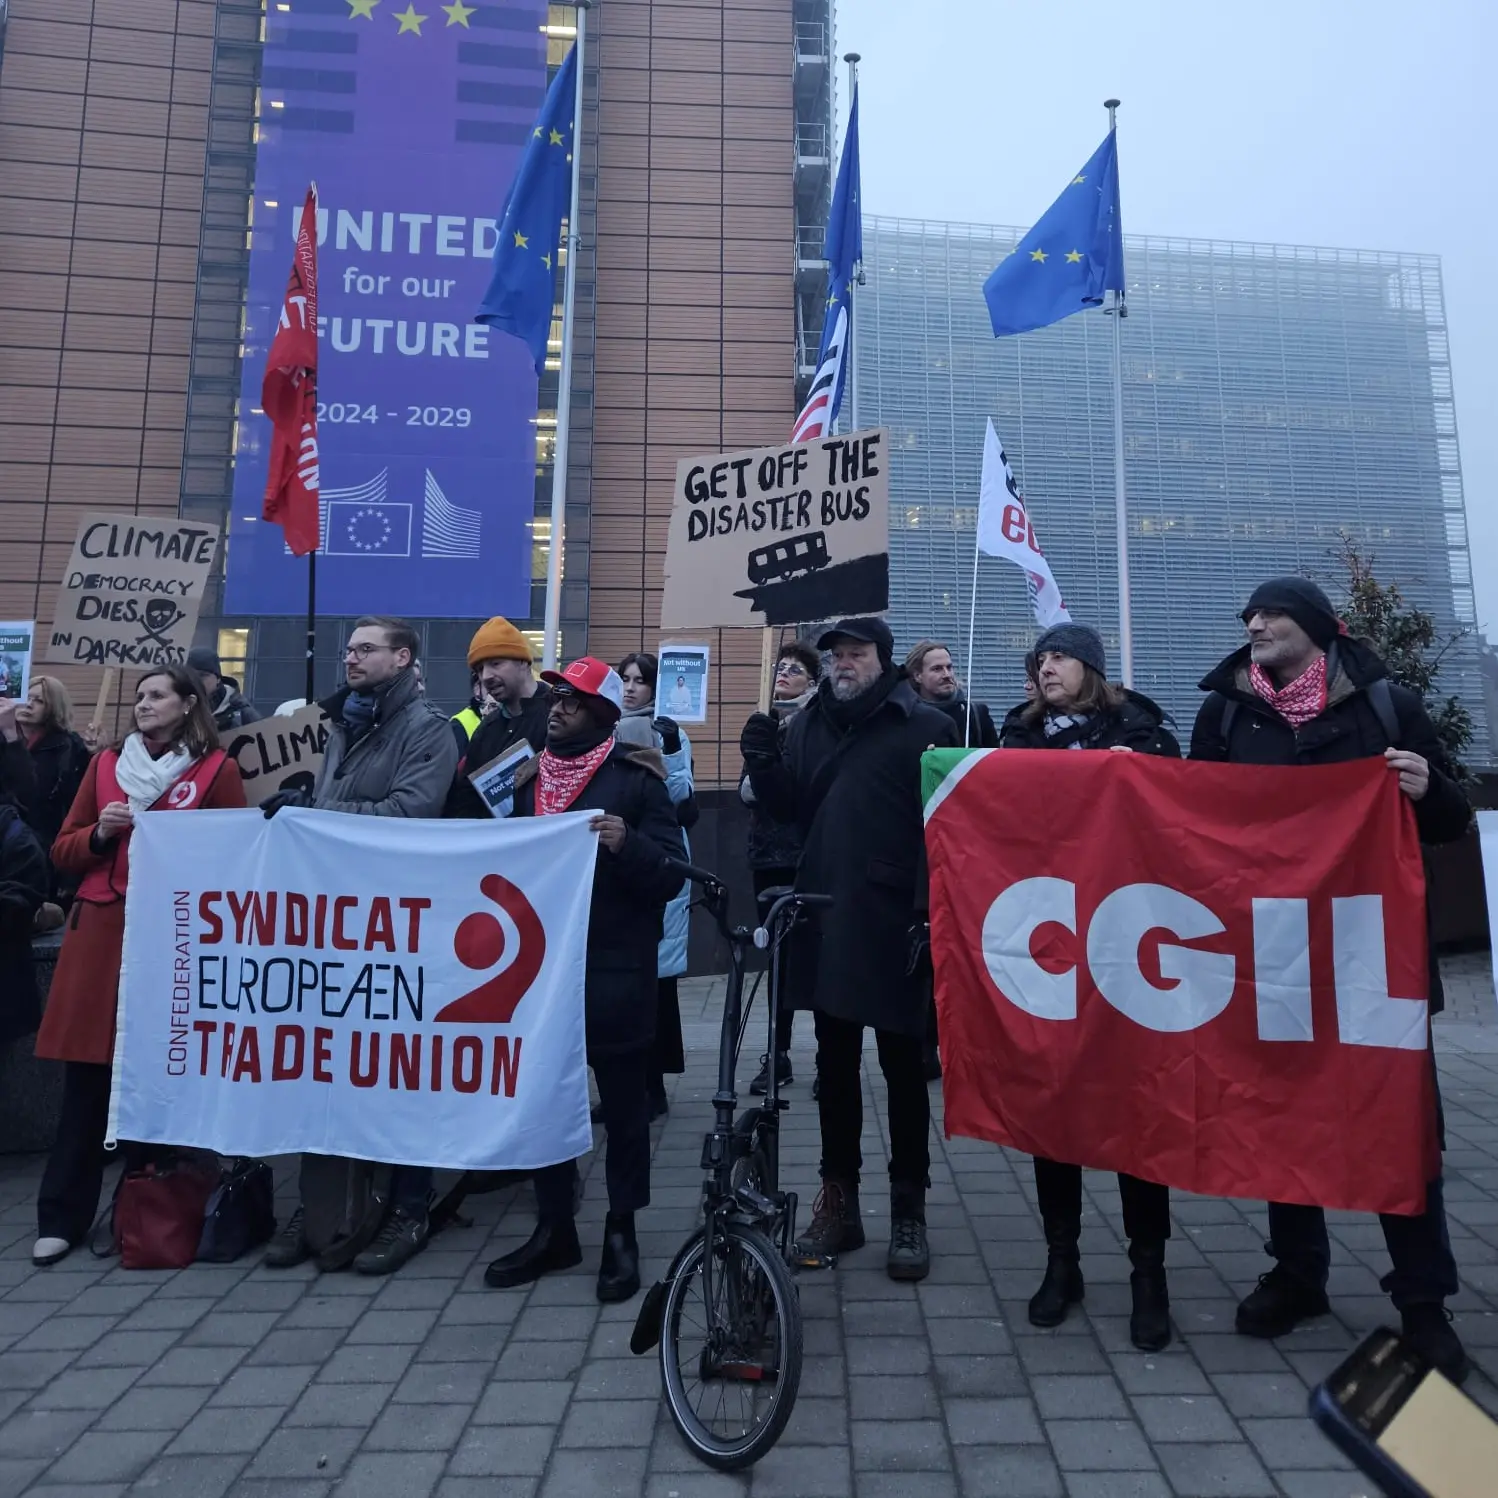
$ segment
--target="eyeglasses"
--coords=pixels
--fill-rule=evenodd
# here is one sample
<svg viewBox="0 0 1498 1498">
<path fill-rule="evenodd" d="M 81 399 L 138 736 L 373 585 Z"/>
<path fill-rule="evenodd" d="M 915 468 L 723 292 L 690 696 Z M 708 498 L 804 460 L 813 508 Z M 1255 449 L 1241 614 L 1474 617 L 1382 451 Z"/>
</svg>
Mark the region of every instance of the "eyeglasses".
<svg viewBox="0 0 1498 1498">
<path fill-rule="evenodd" d="M 798 663 L 787 662 L 777 666 L 776 676 L 785 675 L 807 675 L 806 668 Z"/>
<path fill-rule="evenodd" d="M 354 657 L 360 660 L 366 660 L 375 651 L 390 650 L 394 648 L 387 645 L 368 643 L 359 643 L 346 646 L 343 653 L 345 659 Z"/>
</svg>

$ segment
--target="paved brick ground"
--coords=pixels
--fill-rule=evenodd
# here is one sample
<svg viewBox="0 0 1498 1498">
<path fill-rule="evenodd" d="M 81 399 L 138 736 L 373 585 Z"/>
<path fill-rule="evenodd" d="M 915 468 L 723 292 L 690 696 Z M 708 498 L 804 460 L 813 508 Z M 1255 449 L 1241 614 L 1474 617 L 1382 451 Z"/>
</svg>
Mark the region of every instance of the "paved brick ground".
<svg viewBox="0 0 1498 1498">
<path fill-rule="evenodd" d="M 1128 1345 L 1126 1269 L 1116 1189 L 1108 1176 L 1090 1176 L 1084 1241 L 1087 1308 L 1055 1333 L 1035 1333 L 1023 1315 L 1043 1258 L 1027 1161 L 960 1139 L 936 1148 L 930 1211 L 934 1274 L 920 1287 L 894 1286 L 881 1271 L 888 1211 L 878 1169 L 865 1203 L 871 1245 L 830 1275 L 802 1276 L 807 1358 L 800 1399 L 786 1437 L 750 1477 L 715 1476 L 686 1455 L 660 1403 L 658 1363 L 627 1353 L 635 1306 L 599 1308 L 591 1289 L 603 1210 L 600 1182 L 590 1181 L 582 1220 L 590 1258 L 584 1269 L 513 1294 L 485 1290 L 483 1265 L 527 1236 L 532 1220 L 528 1191 L 477 1199 L 476 1226 L 447 1234 L 393 1280 L 264 1271 L 251 1262 L 172 1273 L 126 1273 L 82 1254 L 42 1272 L 29 1265 L 38 1159 L 0 1159 L 0 1498 L 168 1494 L 244 1498 L 426 1498 L 588 1498 L 601 1494 L 655 1498 L 990 1498 L 1353 1498 L 1369 1491 L 1303 1416 L 1307 1390 L 1363 1332 L 1390 1314 L 1376 1282 L 1386 1266 L 1377 1222 L 1347 1215 L 1334 1219 L 1333 1315 L 1272 1347 L 1233 1334 L 1233 1304 L 1265 1267 L 1262 1212 L 1236 1202 L 1177 1196 L 1169 1263 L 1179 1341 L 1161 1355 L 1141 1355 Z M 1498 1376 L 1498 1015 L 1484 957 L 1450 962 L 1451 1013 L 1436 1023 L 1449 1129 L 1447 1201 L 1465 1288 L 1454 1309 L 1475 1358 Z M 674 1084 L 671 1117 L 657 1133 L 654 1206 L 641 1219 L 647 1273 L 658 1272 L 696 1218 L 700 1140 L 712 1083 L 720 986 L 697 982 L 684 988 L 690 1070 Z M 786 1174 L 810 1196 L 818 1151 L 805 1077 L 787 1119 Z M 882 1094 L 873 1086 L 864 1152 L 882 1164 Z M 1479 1373 L 1472 1392 L 1498 1410 L 1498 1389 Z M 809 1070 L 805 1025 L 797 1062 Z"/>
</svg>

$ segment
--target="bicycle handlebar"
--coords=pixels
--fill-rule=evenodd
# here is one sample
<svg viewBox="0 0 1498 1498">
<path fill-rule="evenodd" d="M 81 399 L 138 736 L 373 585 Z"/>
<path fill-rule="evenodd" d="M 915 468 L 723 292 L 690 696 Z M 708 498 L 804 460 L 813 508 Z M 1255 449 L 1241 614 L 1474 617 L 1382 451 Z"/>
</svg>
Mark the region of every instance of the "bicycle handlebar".
<svg viewBox="0 0 1498 1498">
<path fill-rule="evenodd" d="M 723 882 L 718 876 L 679 859 L 668 859 L 668 865 L 672 870 L 680 873 L 687 881 L 701 885 L 710 890 L 723 888 Z"/>
<path fill-rule="evenodd" d="M 700 885 L 704 891 L 704 903 L 728 941 L 764 947 L 768 944 L 768 932 L 785 908 L 808 909 L 829 907 L 834 903 L 833 898 L 826 894 L 790 891 L 776 899 L 757 928 L 735 931 L 729 925 L 727 917 L 727 886 L 720 877 L 680 859 L 667 859 L 669 867 L 689 882 Z"/>
</svg>

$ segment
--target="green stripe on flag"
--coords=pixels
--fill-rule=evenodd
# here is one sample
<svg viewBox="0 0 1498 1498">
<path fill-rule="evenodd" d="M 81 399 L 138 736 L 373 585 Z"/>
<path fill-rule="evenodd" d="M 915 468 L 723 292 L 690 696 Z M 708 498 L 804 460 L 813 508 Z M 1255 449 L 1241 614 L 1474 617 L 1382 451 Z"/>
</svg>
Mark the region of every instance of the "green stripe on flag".
<svg viewBox="0 0 1498 1498">
<path fill-rule="evenodd" d="M 957 767 L 982 750 L 942 748 L 926 750 L 922 756 L 922 795 L 923 805 L 928 807 L 931 800 Z"/>
</svg>

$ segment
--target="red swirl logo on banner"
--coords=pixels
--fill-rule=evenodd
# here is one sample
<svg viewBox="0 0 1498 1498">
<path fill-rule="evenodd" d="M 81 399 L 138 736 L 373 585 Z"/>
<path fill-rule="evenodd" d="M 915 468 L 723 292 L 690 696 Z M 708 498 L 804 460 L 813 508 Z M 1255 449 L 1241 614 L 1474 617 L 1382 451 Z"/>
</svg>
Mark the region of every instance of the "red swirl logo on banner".
<svg viewBox="0 0 1498 1498">
<path fill-rule="evenodd" d="M 522 890 L 498 874 L 488 874 L 480 882 L 481 892 L 510 918 L 518 935 L 518 951 L 505 969 L 440 1009 L 435 1017 L 438 1022 L 459 1023 L 509 1024 L 519 1003 L 540 973 L 546 953 L 545 927 Z M 492 969 L 505 956 L 507 940 L 504 922 L 485 909 L 468 914 L 457 926 L 453 943 L 455 955 L 464 966 L 476 971 Z"/>
</svg>

